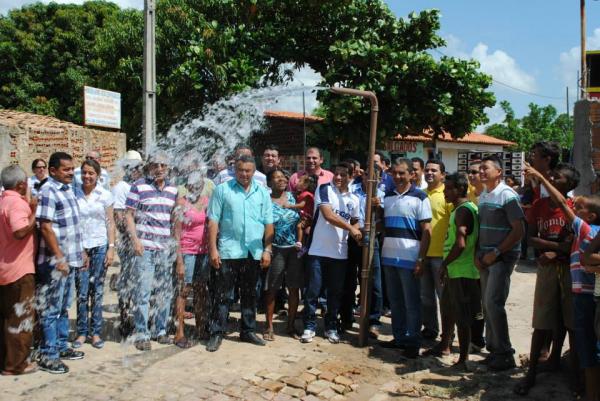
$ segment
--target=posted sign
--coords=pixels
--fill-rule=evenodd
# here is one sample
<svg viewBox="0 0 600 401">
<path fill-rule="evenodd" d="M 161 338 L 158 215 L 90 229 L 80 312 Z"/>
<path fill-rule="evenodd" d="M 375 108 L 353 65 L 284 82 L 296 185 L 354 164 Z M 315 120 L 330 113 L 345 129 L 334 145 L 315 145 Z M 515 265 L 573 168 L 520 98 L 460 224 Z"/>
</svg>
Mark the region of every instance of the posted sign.
<svg viewBox="0 0 600 401">
<path fill-rule="evenodd" d="M 86 125 L 117 129 L 121 129 L 121 94 L 119 93 L 86 86 L 84 86 L 84 124 Z"/>
</svg>

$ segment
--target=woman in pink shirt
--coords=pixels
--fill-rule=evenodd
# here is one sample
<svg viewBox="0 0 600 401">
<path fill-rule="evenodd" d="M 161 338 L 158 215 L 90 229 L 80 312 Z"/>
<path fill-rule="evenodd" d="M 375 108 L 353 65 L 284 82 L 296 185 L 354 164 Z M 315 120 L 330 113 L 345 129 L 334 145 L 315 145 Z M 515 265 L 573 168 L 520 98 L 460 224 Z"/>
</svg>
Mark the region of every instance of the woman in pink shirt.
<svg viewBox="0 0 600 401">
<path fill-rule="evenodd" d="M 193 288 L 194 304 L 194 311 L 197 335 L 201 338 L 206 337 L 209 311 L 208 282 L 210 270 L 207 261 L 207 237 L 206 233 L 207 223 L 206 211 L 210 194 L 203 193 L 205 176 L 197 172 L 192 172 L 188 178 L 185 188 L 180 194 L 176 211 L 175 235 L 179 240 L 179 246 L 177 258 L 178 297 L 176 303 L 177 329 L 174 340 L 176 345 L 182 348 L 187 348 L 191 346 L 184 333 L 185 305 L 188 294 Z"/>
</svg>

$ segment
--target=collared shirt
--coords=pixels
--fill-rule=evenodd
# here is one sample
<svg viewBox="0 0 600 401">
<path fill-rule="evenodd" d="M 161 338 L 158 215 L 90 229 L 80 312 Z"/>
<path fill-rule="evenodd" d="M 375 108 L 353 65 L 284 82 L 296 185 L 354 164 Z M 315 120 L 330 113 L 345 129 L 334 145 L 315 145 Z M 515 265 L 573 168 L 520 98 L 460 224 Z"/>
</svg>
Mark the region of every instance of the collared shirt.
<svg viewBox="0 0 600 401">
<path fill-rule="evenodd" d="M 64 184 L 50 177 L 44 186 L 40 189 L 38 205 L 36 212 L 36 217 L 38 221 L 50 221 L 60 249 L 65 256 L 67 264 L 72 267 L 79 267 L 83 265 L 83 253 L 82 228 L 80 222 L 79 207 L 74 193 L 70 185 Z M 54 256 L 42 236 L 41 238 L 37 261 L 38 265 L 46 263 L 50 263 L 51 258 Z"/>
<path fill-rule="evenodd" d="M 333 173 L 330 171 L 321 168 L 318 173 L 314 174 L 318 176 L 318 185 L 328 184 L 333 178 Z M 303 169 L 302 171 L 298 171 L 291 176 L 289 181 L 288 188 L 291 193 L 297 193 L 296 188 L 299 178 L 307 174 Z"/>
<path fill-rule="evenodd" d="M 412 185 L 403 194 L 396 191 L 386 193 L 384 200 L 385 237 L 382 249 L 382 265 L 406 269 L 414 269 L 418 258 L 422 233 L 421 228 L 421 223 L 431 221 L 432 216 L 430 203 L 426 193 Z"/>
<path fill-rule="evenodd" d="M 110 177 L 106 169 L 102 168 L 101 169 L 101 173 L 99 177 L 98 178 L 98 183 L 105 188 L 105 189 L 110 191 Z M 73 182 L 74 186 L 81 186 L 82 184 L 81 171 L 81 167 L 79 167 L 74 170 L 74 177 Z"/>
<path fill-rule="evenodd" d="M 114 200 L 112 194 L 101 186 L 97 185 L 86 198 L 82 187 L 77 187 L 75 191 L 80 211 L 80 219 L 82 230 L 85 234 L 83 238 L 83 244 L 84 250 L 106 245 L 108 242 L 107 219 L 106 209 L 110 207 L 114 204 Z"/>
<path fill-rule="evenodd" d="M 236 179 L 234 167 L 228 167 L 227 169 L 221 170 L 213 180 L 215 185 L 218 185 Z M 256 169 L 252 178 L 259 184 L 266 188 L 267 187 L 266 176 Z"/>
<path fill-rule="evenodd" d="M 7 285 L 15 282 L 27 274 L 31 274 L 35 273 L 34 261 L 35 253 L 35 245 L 33 231 L 24 238 L 19 240 L 13 237 L 13 233 L 26 227 L 29 225 L 32 212 L 28 203 L 22 195 L 15 191 L 11 190 L 5 190 L 0 199 L 0 285 Z"/>
<path fill-rule="evenodd" d="M 525 216 L 520 205 L 518 194 L 511 188 L 501 181 L 490 193 L 487 188 L 480 194 L 479 201 L 480 228 L 478 252 L 481 254 L 488 252 L 499 246 L 509 234 L 512 229 L 512 223 L 518 220 L 523 220 Z M 514 256 L 520 254 L 521 243 L 517 242 L 512 250 L 508 252 Z"/>
<path fill-rule="evenodd" d="M 362 189 L 362 183 L 352 184 L 349 190 L 358 197 L 359 201 L 359 224 L 362 229 L 365 223 L 366 210 L 367 196 L 366 192 Z M 384 208 L 384 200 L 385 192 L 378 188 L 377 189 L 377 198 L 379 198 L 381 202 L 381 207 Z"/>
<path fill-rule="evenodd" d="M 449 219 L 453 209 L 453 205 L 445 201 L 444 190 L 445 186 L 443 184 L 432 190 L 427 190 L 426 192 L 429 199 L 432 213 L 431 230 L 431 238 L 427 255 L 429 257 L 442 257 L 443 253 L 444 243 L 448 229 L 449 223 Z"/>
<path fill-rule="evenodd" d="M 35 185 L 40 183 L 41 182 L 37 177 L 35 174 L 28 179 L 28 185 L 30 189 L 32 197 L 33 196 L 37 196 L 38 192 L 39 191 L 35 189 Z"/>
<path fill-rule="evenodd" d="M 146 177 L 138 180 L 132 184 L 126 203 L 126 208 L 135 210 L 135 219 L 137 235 L 145 249 L 155 250 L 160 249 L 168 249 L 174 244 L 174 239 L 171 235 L 171 214 L 175 206 L 177 195 L 177 188 L 165 180 L 162 190 L 157 188 L 154 179 L 150 177 Z"/>
<path fill-rule="evenodd" d="M 337 227 L 328 222 L 321 214 L 320 207 L 324 205 L 331 208 L 333 212 L 349 223 L 352 218 L 359 218 L 359 201 L 358 197 L 350 192 L 341 193 L 331 182 L 319 186 L 315 193 L 315 210 L 313 224 L 312 238 L 309 250 L 309 255 L 320 256 L 335 259 L 347 259 L 348 255 L 348 246 L 347 242 L 348 234 L 348 230 Z"/>
<path fill-rule="evenodd" d="M 235 180 L 231 180 L 216 187 L 210 202 L 208 210 L 208 219 L 218 223 L 219 227 L 218 249 L 221 259 L 244 259 L 250 253 L 255 260 L 260 260 L 263 252 L 263 238 L 266 224 L 273 224 L 272 206 L 270 196 L 265 187 L 257 184 L 256 180 L 252 180 L 248 192 Z"/>
</svg>

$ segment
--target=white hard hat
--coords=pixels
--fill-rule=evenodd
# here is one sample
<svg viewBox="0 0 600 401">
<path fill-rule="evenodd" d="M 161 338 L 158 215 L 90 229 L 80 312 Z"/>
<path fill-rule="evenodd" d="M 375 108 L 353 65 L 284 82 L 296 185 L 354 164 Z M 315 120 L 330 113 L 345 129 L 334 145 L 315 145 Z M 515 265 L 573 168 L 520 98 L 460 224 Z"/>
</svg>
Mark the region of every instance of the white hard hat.
<svg viewBox="0 0 600 401">
<path fill-rule="evenodd" d="M 134 150 L 131 150 L 127 151 L 123 159 L 128 161 L 132 160 L 131 161 L 135 160 L 138 161 L 142 161 L 142 157 L 140 153 Z"/>
</svg>

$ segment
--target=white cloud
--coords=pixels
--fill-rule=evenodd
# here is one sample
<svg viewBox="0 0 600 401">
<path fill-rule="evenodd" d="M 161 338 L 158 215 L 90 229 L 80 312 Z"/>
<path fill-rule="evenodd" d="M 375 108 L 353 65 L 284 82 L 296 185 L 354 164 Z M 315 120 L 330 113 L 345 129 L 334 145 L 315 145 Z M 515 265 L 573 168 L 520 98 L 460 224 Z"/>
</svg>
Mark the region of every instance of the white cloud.
<svg viewBox="0 0 600 401">
<path fill-rule="evenodd" d="M 311 113 L 318 105 L 316 97 L 316 91 L 310 90 L 320 83 L 322 79 L 321 75 L 316 72 L 309 67 L 306 66 L 299 69 L 294 72 L 293 81 L 287 86 L 296 88 L 304 86 L 308 89 L 304 93 L 304 102 L 307 113 Z M 270 109 L 282 111 L 303 112 L 302 92 L 295 91 L 287 96 L 278 98 L 277 103 L 273 104 Z M 290 64 L 283 66 L 286 68 L 292 68 Z"/>
<path fill-rule="evenodd" d="M 505 52 L 501 50 L 496 50 L 492 53 L 488 53 L 489 47 L 482 43 L 478 43 L 471 53 L 471 57 L 479 61 L 481 65 L 481 70 L 493 76 L 496 80 L 525 91 L 534 91 L 536 88 L 535 78 L 521 69 L 517 64 L 515 60 Z"/>
<path fill-rule="evenodd" d="M 581 58 L 580 53 L 580 46 L 575 46 L 569 50 L 560 54 L 560 75 L 566 85 L 573 89 L 578 86 L 577 79 L 577 73 L 580 69 Z M 593 32 L 592 36 L 586 37 L 586 48 L 589 50 L 595 50 L 600 49 L 600 28 L 596 28 Z"/>
<path fill-rule="evenodd" d="M 505 120 L 506 115 L 499 104 L 498 102 L 491 108 L 486 108 L 485 111 L 489 119 L 489 121 L 487 124 L 478 126 L 475 131 L 481 133 L 485 132 L 485 128 L 493 124 L 501 123 Z"/>
</svg>

